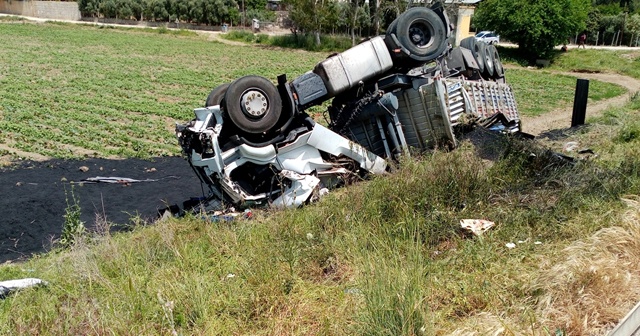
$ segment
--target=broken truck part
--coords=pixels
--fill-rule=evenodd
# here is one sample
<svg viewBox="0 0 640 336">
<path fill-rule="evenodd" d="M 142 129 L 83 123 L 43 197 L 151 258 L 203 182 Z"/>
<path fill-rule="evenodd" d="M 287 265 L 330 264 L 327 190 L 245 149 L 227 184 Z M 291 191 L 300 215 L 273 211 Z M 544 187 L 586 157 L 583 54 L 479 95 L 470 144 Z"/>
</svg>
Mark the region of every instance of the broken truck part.
<svg viewBox="0 0 640 336">
<path fill-rule="evenodd" d="M 214 88 L 206 99 L 205 107 L 194 110 L 195 118 L 186 124 L 176 126 L 176 133 L 183 153 L 202 183 L 208 187 L 207 202 L 216 206 L 225 202 L 237 207 L 260 205 L 297 206 L 309 201 L 322 189 L 336 187 L 367 175 L 385 173 L 387 162 L 417 149 L 424 151 L 440 145 L 455 148 L 458 144 L 457 136 L 469 125 L 478 125 L 502 133 L 520 133 L 520 117 L 511 87 L 505 83 L 502 64 L 495 48 L 472 38 L 463 40 L 460 47 L 452 48 L 448 44 L 451 28 L 445 11 L 440 7 L 415 7 L 406 11 L 393 22 L 385 35 L 373 37 L 352 48 L 321 61 L 310 71 L 288 82 L 286 75 L 279 76 L 277 85 L 260 76 L 246 76 Z M 327 128 L 317 123 L 306 114 L 305 110 L 329 100 Z"/>
</svg>

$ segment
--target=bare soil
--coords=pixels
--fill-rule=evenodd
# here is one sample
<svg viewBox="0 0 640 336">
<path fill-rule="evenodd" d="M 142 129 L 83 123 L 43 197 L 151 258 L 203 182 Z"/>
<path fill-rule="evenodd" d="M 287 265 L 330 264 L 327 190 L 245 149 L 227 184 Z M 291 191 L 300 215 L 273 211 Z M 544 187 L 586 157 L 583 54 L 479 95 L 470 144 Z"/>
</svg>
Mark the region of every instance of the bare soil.
<svg viewBox="0 0 640 336">
<path fill-rule="evenodd" d="M 164 157 L 148 161 L 135 159 L 118 160 L 100 159 L 92 159 L 81 161 L 50 160 L 44 161 L 25 161 L 16 165 L 0 168 L 0 208 L 2 212 L 0 223 L 0 262 L 24 259 L 35 253 L 40 253 L 50 249 L 62 230 L 67 200 L 72 203 L 72 191 L 79 203 L 82 211 L 81 218 L 88 230 L 94 229 L 97 214 L 110 222 L 115 230 L 129 229 L 133 223 L 132 217 L 137 219 L 142 223 L 149 223 L 157 218 L 159 210 L 173 204 L 181 206 L 183 202 L 193 197 L 199 197 L 203 195 L 200 182 L 186 161 L 179 157 Z M 147 181 L 135 183 L 81 183 L 85 179 L 98 176 L 109 177 L 121 177 Z"/>
</svg>

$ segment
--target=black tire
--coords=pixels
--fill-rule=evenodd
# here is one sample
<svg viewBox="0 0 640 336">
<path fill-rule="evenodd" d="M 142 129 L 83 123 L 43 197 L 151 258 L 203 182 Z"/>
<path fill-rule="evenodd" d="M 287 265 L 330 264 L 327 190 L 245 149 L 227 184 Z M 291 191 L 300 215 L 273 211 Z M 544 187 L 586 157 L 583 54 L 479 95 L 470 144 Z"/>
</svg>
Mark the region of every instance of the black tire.
<svg viewBox="0 0 640 336">
<path fill-rule="evenodd" d="M 504 68 L 502 63 L 498 52 L 496 47 L 492 44 L 488 49 L 490 55 L 494 65 L 494 73 L 493 77 L 494 79 L 498 79 L 504 77 Z"/>
<path fill-rule="evenodd" d="M 388 27 L 385 34 L 388 36 L 389 35 L 393 33 L 395 34 L 396 33 L 397 25 L 399 19 L 401 15 L 392 21 L 392 22 Z"/>
<path fill-rule="evenodd" d="M 282 100 L 277 89 L 274 84 L 264 77 L 256 76 L 246 76 L 238 79 L 230 84 L 225 94 L 223 103 L 226 113 L 233 123 L 241 130 L 251 134 L 258 134 L 267 132 L 275 126 L 279 120 L 282 108 Z"/>
<path fill-rule="evenodd" d="M 220 105 L 228 88 L 230 84 L 229 83 L 225 83 L 225 84 L 220 85 L 213 89 L 208 96 L 205 102 L 205 107 Z"/>
<path fill-rule="evenodd" d="M 460 46 L 470 50 L 478 65 L 479 71 L 482 73 L 485 69 L 484 57 L 480 57 L 481 55 L 480 45 L 473 35 L 472 37 L 468 37 L 460 41 Z"/>
<path fill-rule="evenodd" d="M 484 61 L 485 69 L 483 73 L 485 79 L 492 79 L 494 75 L 495 71 L 494 64 L 490 50 L 492 46 L 489 45 L 481 41 L 477 43 L 479 44 L 481 50 L 478 57 L 483 57 Z"/>
<path fill-rule="evenodd" d="M 412 59 L 423 62 L 431 61 L 441 55 L 446 50 L 447 44 L 446 34 L 447 32 L 441 19 L 433 10 L 425 7 L 413 7 L 401 15 L 397 20 L 397 25 L 394 29 L 398 40 L 401 46 L 408 50 Z"/>
</svg>

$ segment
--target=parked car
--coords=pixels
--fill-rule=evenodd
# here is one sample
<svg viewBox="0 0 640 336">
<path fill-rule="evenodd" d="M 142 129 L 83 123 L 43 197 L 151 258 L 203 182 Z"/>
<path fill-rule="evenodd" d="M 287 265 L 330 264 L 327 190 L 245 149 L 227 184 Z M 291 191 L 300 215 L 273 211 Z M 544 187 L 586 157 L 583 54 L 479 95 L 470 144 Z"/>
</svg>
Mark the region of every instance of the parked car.
<svg viewBox="0 0 640 336">
<path fill-rule="evenodd" d="M 500 36 L 491 31 L 481 31 L 475 35 L 476 40 L 482 41 L 488 44 L 498 44 L 500 41 Z"/>
</svg>

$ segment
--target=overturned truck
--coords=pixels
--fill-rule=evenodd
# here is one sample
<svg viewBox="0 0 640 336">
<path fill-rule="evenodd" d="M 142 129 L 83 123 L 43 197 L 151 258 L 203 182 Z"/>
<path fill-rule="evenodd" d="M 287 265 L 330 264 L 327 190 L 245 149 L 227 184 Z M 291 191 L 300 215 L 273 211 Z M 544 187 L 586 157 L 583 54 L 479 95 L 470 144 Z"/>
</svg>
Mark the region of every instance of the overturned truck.
<svg viewBox="0 0 640 336">
<path fill-rule="evenodd" d="M 470 125 L 479 125 L 498 132 L 520 133 L 520 118 L 511 87 L 505 83 L 503 67 L 495 47 L 470 37 L 462 41 L 459 47 L 451 48 L 448 42 L 452 29 L 444 9 L 437 5 L 430 8 L 416 7 L 409 9 L 392 22 L 385 35 L 373 37 L 339 54 L 331 56 L 317 64 L 314 69 L 290 81 L 283 75 L 279 75 L 277 85 L 260 76 L 246 76 L 213 89 L 206 100 L 205 107 L 195 109 L 195 118 L 186 124 L 176 126 L 176 134 L 185 157 L 208 191 L 204 203 L 217 207 L 224 203 L 239 207 L 262 205 L 295 206 L 308 202 L 325 191 L 366 175 L 385 173 L 388 161 L 416 150 L 426 150 L 439 145 L 453 148 L 458 145 L 457 135 Z M 327 128 L 306 115 L 305 110 L 330 100 Z"/>
</svg>

